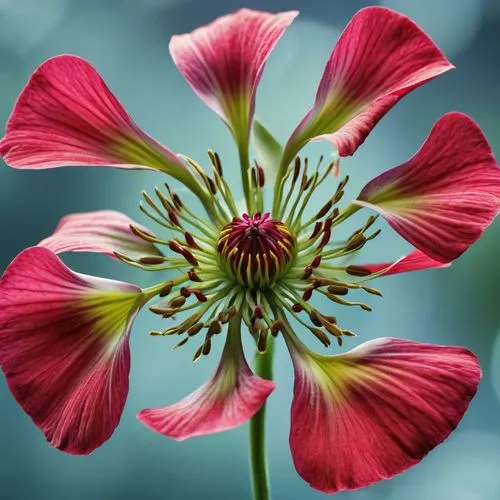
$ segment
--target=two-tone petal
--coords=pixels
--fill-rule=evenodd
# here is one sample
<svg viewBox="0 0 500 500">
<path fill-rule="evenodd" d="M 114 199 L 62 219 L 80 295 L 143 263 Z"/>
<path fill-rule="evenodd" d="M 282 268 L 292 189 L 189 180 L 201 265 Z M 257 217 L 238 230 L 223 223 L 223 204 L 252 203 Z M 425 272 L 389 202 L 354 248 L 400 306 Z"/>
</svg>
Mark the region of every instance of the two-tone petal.
<svg viewBox="0 0 500 500">
<path fill-rule="evenodd" d="M 15 398 L 53 446 L 71 454 L 88 454 L 101 445 L 110 437 L 119 422 L 128 392 L 130 357 L 128 337 L 131 323 L 145 299 L 140 289 L 130 284 L 78 274 L 70 270 L 48 248 L 32 247 L 19 254 L 6 270 L 0 281 L 0 363 L 10 389 Z"/>
<path fill-rule="evenodd" d="M 318 88 L 314 105 L 295 130 L 285 148 L 283 164 L 288 164 L 299 150 L 310 140 L 325 139 L 333 144 L 340 156 L 352 155 L 387 111 L 399 101 L 408 92 L 453 67 L 434 43 L 411 19 L 388 9 L 380 7 L 368 7 L 358 12 L 352 19 L 340 37 L 328 61 Z"/>
<path fill-rule="evenodd" d="M 435 124 L 428 138 L 420 149 L 409 161 L 382 174 L 371 181 L 365 186 L 358 197 L 357 203 L 379 212 L 397 232 L 413 245 L 434 259 L 443 262 L 449 262 L 461 255 L 470 245 L 476 241 L 496 216 L 499 208 L 500 192 L 500 171 L 487 140 L 478 125 L 470 118 L 460 113 L 453 112 L 445 115 Z"/>
<path fill-rule="evenodd" d="M 295 369 L 295 385 L 291 419 L 290 444 L 295 466 L 299 474 L 316 489 L 330 493 L 361 488 L 383 479 L 388 479 L 419 462 L 429 451 L 446 439 L 459 423 L 475 393 L 481 377 L 481 371 L 476 357 L 464 348 L 426 344 L 393 338 L 381 338 L 365 343 L 345 354 L 329 357 L 313 354 L 295 341 L 287 341 L 292 355 Z"/>
<path fill-rule="evenodd" d="M 170 406 L 159 408 L 142 410 L 138 415 L 138 419 L 151 430 L 180 441 L 191 437 L 215 433 L 231 429 L 242 424 L 253 416 L 263 405 L 275 386 L 274 382 L 258 377 L 253 374 L 244 357 L 241 342 L 239 318 L 237 322 L 231 323 L 228 331 L 228 335 L 220 363 L 213 377 L 198 389 L 182 400 Z"/>
<path fill-rule="evenodd" d="M 92 252 L 103 253 L 113 257 L 118 253 L 137 259 L 144 257 L 161 255 L 161 253 L 152 242 L 140 237 L 131 230 L 131 226 L 139 229 L 143 233 L 154 239 L 154 235 L 146 228 L 138 224 L 126 215 L 116 211 L 108 210 L 70 214 L 61 219 L 53 234 L 40 242 L 39 246 L 47 248 L 56 254 L 64 252 Z"/>
<path fill-rule="evenodd" d="M 276 14 L 246 9 L 241 9 L 236 12 L 219 18 L 210 24 L 187 34 L 173 36 L 170 43 L 170 52 L 177 67 L 197 95 L 226 122 L 238 143 L 247 141 L 254 112 L 255 93 L 267 59 L 279 39 L 298 13 L 293 11 Z"/>
<path fill-rule="evenodd" d="M 152 169 L 166 172 L 179 180 L 196 192 L 200 192 L 200 187 L 179 157 L 147 135 L 136 125 L 93 66 L 82 58 L 71 55 L 60 55 L 52 58 L 41 64 L 31 77 L 19 97 L 7 125 L 5 135 L 0 143 L 0 154 L 8 165 L 15 168 L 28 169 L 40 169 L 67 166 L 85 166 L 90 165 L 126 168 Z"/>
</svg>

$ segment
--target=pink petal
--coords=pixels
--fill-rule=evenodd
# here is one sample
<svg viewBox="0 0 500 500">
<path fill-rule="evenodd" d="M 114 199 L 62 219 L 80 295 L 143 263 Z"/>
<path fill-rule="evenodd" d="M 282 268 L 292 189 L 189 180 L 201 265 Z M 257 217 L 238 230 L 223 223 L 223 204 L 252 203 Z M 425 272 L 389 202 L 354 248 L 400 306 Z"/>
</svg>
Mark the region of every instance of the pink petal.
<svg viewBox="0 0 500 500">
<path fill-rule="evenodd" d="M 114 167 L 156 169 L 169 172 L 185 168 L 176 155 L 155 141 L 140 130 L 108 88 L 93 66 L 83 59 L 70 55 L 61 55 L 45 61 L 33 74 L 18 99 L 7 125 L 6 133 L 0 144 L 0 154 L 8 165 L 17 168 L 37 169 L 76 165 L 104 165 Z"/>
<path fill-rule="evenodd" d="M 393 338 L 382 338 L 367 342 L 343 355 L 327 357 L 308 352 L 291 349 L 295 367 L 295 386 L 291 420 L 290 444 L 295 466 L 300 475 L 316 489 L 330 493 L 360 488 L 394 476 L 419 462 L 429 451 L 446 439 L 459 423 L 475 393 L 481 377 L 481 371 L 476 357 L 464 348 L 424 344 Z"/>
<path fill-rule="evenodd" d="M 161 255 L 160 251 L 153 244 L 142 239 L 134 234 L 130 229 L 130 225 L 134 225 L 151 236 L 150 231 L 138 224 L 127 216 L 119 212 L 108 210 L 67 215 L 60 221 L 53 234 L 40 242 L 39 246 L 47 248 L 56 254 L 64 252 L 94 252 L 103 253 L 113 257 L 118 252 L 132 258 L 139 258 L 144 256 Z"/>
<path fill-rule="evenodd" d="M 196 436 L 211 434 L 231 429 L 242 424 L 253 416 L 262 407 L 270 393 L 274 390 L 275 384 L 271 381 L 255 376 L 250 369 L 244 357 L 239 336 L 230 334 L 235 332 L 229 332 L 221 362 L 213 377 L 207 382 L 181 401 L 170 406 L 159 408 L 142 410 L 137 416 L 139 420 L 151 430 L 180 441 Z"/>
<path fill-rule="evenodd" d="M 179 70 L 198 96 L 226 122 L 238 140 L 247 140 L 250 126 L 253 117 L 255 93 L 267 59 L 279 39 L 298 13 L 293 11 L 274 14 L 246 9 L 241 9 L 236 12 L 219 18 L 210 24 L 187 34 L 173 36 L 169 46 L 172 57 Z"/>
<path fill-rule="evenodd" d="M 389 262 L 377 264 L 362 264 L 359 266 L 365 269 L 368 269 L 372 274 L 379 273 L 384 276 L 413 271 L 418 271 L 427 269 L 449 267 L 452 263 L 445 263 L 433 259 L 421 251 L 419 250 L 415 250 L 394 262 Z"/>
<path fill-rule="evenodd" d="M 328 61 L 318 88 L 314 105 L 293 133 L 286 147 L 285 157 L 291 160 L 299 149 L 311 139 L 325 139 L 332 142 L 341 156 L 352 155 L 387 111 L 410 91 L 453 67 L 430 38 L 409 18 L 383 7 L 369 7 L 361 10 L 354 16 L 340 37 Z"/>
<path fill-rule="evenodd" d="M 12 394 L 53 446 L 71 454 L 88 454 L 101 445 L 110 437 L 119 422 L 128 391 L 130 360 L 128 337 L 131 323 L 144 300 L 140 289 L 130 284 L 92 277 L 75 273 L 68 268 L 47 248 L 35 247 L 25 250 L 11 263 L 0 281 L 0 362 Z"/>
<path fill-rule="evenodd" d="M 487 141 L 478 125 L 470 118 L 460 113 L 448 113 L 438 120 L 422 147 L 409 161 L 382 174 L 371 181 L 364 187 L 358 198 L 358 203 L 373 209 L 380 213 L 397 232 L 412 244 L 435 260 L 448 263 L 460 255 L 477 240 L 496 216 L 499 207 L 500 189 L 500 171 Z"/>
</svg>

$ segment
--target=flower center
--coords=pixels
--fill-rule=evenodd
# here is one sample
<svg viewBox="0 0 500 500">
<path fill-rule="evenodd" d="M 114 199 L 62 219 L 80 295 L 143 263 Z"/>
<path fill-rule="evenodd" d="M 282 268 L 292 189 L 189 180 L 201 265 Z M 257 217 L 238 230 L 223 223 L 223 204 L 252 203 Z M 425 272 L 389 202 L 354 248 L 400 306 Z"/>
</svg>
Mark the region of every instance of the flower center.
<svg viewBox="0 0 500 500">
<path fill-rule="evenodd" d="M 229 276 L 250 289 L 263 289 L 271 286 L 284 272 L 288 267 L 295 253 L 295 239 L 283 222 L 271 218 L 269 213 L 257 213 L 252 216 L 244 214 L 240 217 L 236 217 L 222 228 L 217 243 L 219 265 Z"/>
</svg>

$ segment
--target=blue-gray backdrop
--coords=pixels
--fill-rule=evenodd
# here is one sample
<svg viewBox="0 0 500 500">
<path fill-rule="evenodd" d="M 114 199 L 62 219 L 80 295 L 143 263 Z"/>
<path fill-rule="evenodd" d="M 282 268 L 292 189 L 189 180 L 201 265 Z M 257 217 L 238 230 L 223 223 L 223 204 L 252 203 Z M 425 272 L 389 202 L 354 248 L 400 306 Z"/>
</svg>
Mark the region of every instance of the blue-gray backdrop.
<svg viewBox="0 0 500 500">
<path fill-rule="evenodd" d="M 16 97 L 33 69 L 46 58 L 61 53 L 76 53 L 92 61 L 143 129 L 173 149 L 202 160 L 208 147 L 220 152 L 233 183 L 239 182 L 235 151 L 226 128 L 192 93 L 170 59 L 167 47 L 170 35 L 185 32 L 242 6 L 272 10 L 298 9 L 302 12 L 270 58 L 258 94 L 257 113 L 283 141 L 310 105 L 325 62 L 338 35 L 354 12 L 368 3 L 361 0 L 55 0 L 0 0 L 0 123 L 5 123 Z M 141 408 L 172 403 L 202 383 L 213 372 L 218 356 L 212 355 L 193 366 L 189 347 L 172 352 L 170 339 L 147 337 L 147 331 L 159 327 L 156 319 L 143 312 L 136 323 L 131 341 L 133 360 L 130 394 L 121 423 L 111 440 L 89 457 L 71 457 L 52 449 L 11 397 L 2 377 L 0 381 L 0 498 L 37 500 L 238 499 L 250 498 L 247 474 L 247 426 L 226 433 L 178 443 L 149 432 L 134 417 Z M 390 277 L 379 284 L 385 294 L 371 314 L 340 310 L 344 324 L 360 334 L 350 345 L 366 339 L 386 335 L 468 346 L 480 356 L 485 376 L 479 391 L 457 432 L 416 467 L 401 476 L 359 492 L 340 494 L 344 500 L 495 500 L 500 498 L 500 429 L 499 418 L 500 377 L 499 294 L 500 290 L 499 223 L 448 270 Z M 351 195 L 374 175 L 409 158 L 420 145 L 436 119 L 447 110 L 460 110 L 473 116 L 483 128 L 495 150 L 500 155 L 500 2 L 493 0 L 381 0 L 382 4 L 412 16 L 439 44 L 457 68 L 412 93 L 393 109 L 354 157 L 341 165 L 352 177 Z M 141 189 L 151 189 L 162 180 L 159 174 L 76 168 L 29 172 L 16 171 L 0 165 L 0 268 L 4 268 L 20 250 L 35 243 L 52 232 L 60 217 L 69 212 L 106 208 L 121 210 L 138 219 L 137 203 Z M 295 473 L 288 448 L 289 408 L 292 391 L 292 367 L 283 346 L 279 344 L 276 362 L 277 391 L 271 396 L 268 427 L 271 474 L 275 500 L 320 499 L 323 495 L 310 489 Z M 152 279 L 99 256 L 77 255 L 65 260 L 79 271 L 149 284 Z M 384 235 L 363 254 L 368 260 L 379 261 L 402 255 L 409 246 L 384 226 Z M 329 151 L 327 145 L 311 147 L 311 155 Z"/>
</svg>

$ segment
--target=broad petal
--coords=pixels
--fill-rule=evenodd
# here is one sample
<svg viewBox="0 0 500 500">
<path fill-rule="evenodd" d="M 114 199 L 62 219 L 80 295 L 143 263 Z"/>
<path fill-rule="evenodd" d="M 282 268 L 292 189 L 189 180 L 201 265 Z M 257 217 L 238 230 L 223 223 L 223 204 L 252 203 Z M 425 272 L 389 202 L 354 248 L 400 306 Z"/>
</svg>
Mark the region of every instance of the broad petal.
<svg viewBox="0 0 500 500">
<path fill-rule="evenodd" d="M 500 171 L 487 141 L 478 125 L 471 118 L 456 112 L 444 115 L 434 126 L 429 136 L 419 151 L 409 161 L 382 174 L 368 183 L 360 193 L 357 203 L 369 207 L 381 214 L 396 231 L 413 245 L 434 259 L 443 262 L 449 262 L 461 255 L 482 233 L 497 215 L 500 196 Z"/>
<path fill-rule="evenodd" d="M 103 253 L 115 258 L 115 251 L 131 258 L 140 258 L 146 256 L 157 256 L 161 254 L 154 244 L 135 235 L 130 229 L 131 225 L 139 228 L 147 234 L 153 236 L 151 232 L 120 212 L 108 210 L 73 214 L 67 215 L 60 221 L 53 234 L 40 242 L 39 246 L 47 248 L 56 254 L 64 252 L 92 252 Z"/>
<path fill-rule="evenodd" d="M 128 337 L 131 322 L 144 301 L 141 291 L 135 285 L 77 274 L 67 268 L 48 248 L 32 247 L 19 254 L 5 272 L 0 281 L 0 362 L 10 389 L 19 404 L 41 430 L 51 445 L 71 454 L 88 454 L 101 445 L 110 437 L 119 422 L 128 391 L 130 360 Z"/>
<path fill-rule="evenodd" d="M 352 19 L 340 37 L 328 61 L 318 88 L 314 105 L 293 133 L 286 147 L 286 158 L 291 161 L 299 149 L 312 139 L 325 139 L 333 143 L 340 156 L 352 155 L 387 111 L 410 91 L 453 67 L 434 43 L 412 20 L 405 16 L 383 7 L 369 7 L 359 11 Z"/>
<path fill-rule="evenodd" d="M 300 475 L 316 489 L 330 493 L 361 488 L 395 475 L 418 463 L 429 451 L 446 439 L 459 423 L 475 393 L 481 377 L 481 371 L 476 357 L 464 348 L 426 344 L 392 338 L 381 338 L 366 343 L 343 355 L 327 357 L 291 348 L 295 369 L 295 385 L 291 421 L 290 444 L 295 466 Z"/>
<path fill-rule="evenodd" d="M 437 268 L 449 267 L 452 263 L 445 263 L 433 259 L 420 250 L 414 250 L 396 261 L 376 264 L 361 264 L 360 267 L 364 269 L 368 269 L 371 273 L 381 276 L 386 276 L 408 272 Z"/>
<path fill-rule="evenodd" d="M 191 437 L 215 433 L 231 429 L 242 424 L 253 416 L 262 407 L 270 393 L 274 390 L 275 384 L 271 381 L 263 379 L 254 375 L 248 365 L 244 357 L 239 330 L 229 330 L 225 348 L 219 366 L 214 375 L 210 380 L 184 399 L 173 405 L 161 408 L 142 410 L 137 416 L 139 420 L 151 430 L 180 441 Z"/>
<path fill-rule="evenodd" d="M 94 67 L 82 58 L 70 55 L 60 55 L 47 60 L 34 72 L 18 99 L 7 125 L 5 135 L 0 144 L 0 153 L 7 164 L 15 168 L 38 169 L 66 166 L 102 165 L 123 168 L 155 169 L 172 173 L 178 170 L 186 170 L 181 160 L 173 153 L 149 137 L 137 127 L 123 107 L 110 91 Z"/>
<path fill-rule="evenodd" d="M 293 11 L 276 14 L 246 9 L 241 9 L 236 12 L 219 18 L 210 24 L 187 34 L 173 36 L 169 46 L 172 57 L 179 70 L 197 95 L 227 123 L 238 142 L 248 140 L 249 130 L 253 117 L 255 92 L 267 59 L 279 39 L 298 13 Z"/>
</svg>

